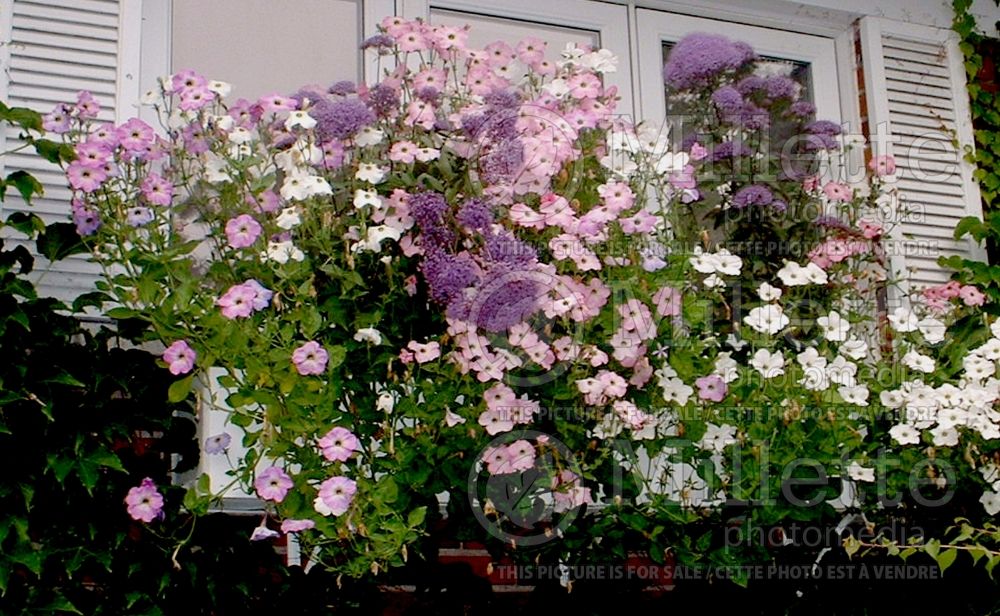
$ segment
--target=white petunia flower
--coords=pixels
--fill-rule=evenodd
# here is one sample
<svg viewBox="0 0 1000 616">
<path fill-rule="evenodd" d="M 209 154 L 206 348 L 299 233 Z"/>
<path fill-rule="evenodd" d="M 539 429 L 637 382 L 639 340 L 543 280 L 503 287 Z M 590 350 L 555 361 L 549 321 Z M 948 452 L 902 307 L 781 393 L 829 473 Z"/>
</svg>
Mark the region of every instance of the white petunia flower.
<svg viewBox="0 0 1000 616">
<path fill-rule="evenodd" d="M 993 377 L 996 371 L 996 363 L 975 354 L 971 354 L 963 359 L 963 368 L 968 378 L 978 381 Z"/>
<path fill-rule="evenodd" d="M 817 368 L 821 370 L 825 370 L 827 363 L 827 359 L 819 354 L 819 353 L 814 347 L 809 347 L 796 356 L 796 360 L 804 369 Z"/>
<path fill-rule="evenodd" d="M 919 321 L 918 317 L 909 309 L 905 307 L 899 307 L 894 310 L 892 314 L 888 315 L 888 319 L 893 329 L 901 333 L 906 333 L 918 330 Z"/>
<path fill-rule="evenodd" d="M 826 316 L 822 316 L 817 319 L 817 323 L 822 331 L 825 338 L 830 341 L 836 341 L 838 342 L 847 340 L 848 334 L 850 330 L 850 323 L 836 311 L 832 311 Z"/>
<path fill-rule="evenodd" d="M 367 228 L 365 240 L 352 244 L 351 248 L 352 252 L 380 252 L 382 248 L 381 242 L 386 239 L 390 239 L 397 242 L 401 236 L 401 230 L 385 225 L 378 225 Z"/>
<path fill-rule="evenodd" d="M 680 378 L 669 378 L 660 380 L 659 384 L 662 390 L 662 395 L 665 401 L 674 403 L 680 406 L 686 405 L 694 391 L 693 388 L 686 384 Z"/>
<path fill-rule="evenodd" d="M 986 492 L 980 497 L 979 502 L 983 504 L 984 508 L 989 515 L 997 515 L 1000 511 L 1000 494 L 996 491 Z"/>
<path fill-rule="evenodd" d="M 860 406 L 868 406 L 869 390 L 865 385 L 859 386 L 844 386 L 838 387 L 838 393 L 843 399 L 845 403 Z"/>
<path fill-rule="evenodd" d="M 294 207 L 288 207 L 283 209 L 280 214 L 276 217 L 275 222 L 278 227 L 282 229 L 289 230 L 301 224 L 301 218 L 298 208 L 293 206 Z"/>
<path fill-rule="evenodd" d="M 843 355 L 851 359 L 858 360 L 864 359 L 868 354 L 868 348 L 865 342 L 855 337 L 852 337 L 839 346 L 839 352 Z"/>
<path fill-rule="evenodd" d="M 368 342 L 375 345 L 382 345 L 382 337 L 381 332 L 374 328 L 368 327 L 366 328 L 361 328 L 354 334 L 353 339 L 360 342 Z"/>
<path fill-rule="evenodd" d="M 367 147 L 377 145 L 383 141 L 385 137 L 384 131 L 369 126 L 361 129 L 358 132 L 354 137 L 354 143 L 361 147 Z"/>
<path fill-rule="evenodd" d="M 852 463 L 848 466 L 847 471 L 850 478 L 855 481 L 870 482 L 875 482 L 875 469 L 860 465 L 857 461 L 852 461 Z"/>
<path fill-rule="evenodd" d="M 765 282 L 759 286 L 757 291 L 761 300 L 766 302 L 775 301 L 781 298 L 782 292 L 780 288 L 777 288 Z"/>
<path fill-rule="evenodd" d="M 296 110 L 290 112 L 284 123 L 285 129 L 290 130 L 295 127 L 298 126 L 308 130 L 316 126 L 317 121 L 308 114 L 306 111 Z"/>
<path fill-rule="evenodd" d="M 383 181 L 388 173 L 388 169 L 379 166 L 373 163 L 360 163 L 357 172 L 354 174 L 356 179 L 373 184 L 377 184 Z"/>
<path fill-rule="evenodd" d="M 959 439 L 959 432 L 954 426 L 943 426 L 939 425 L 931 430 L 931 432 L 933 439 L 932 441 L 935 446 L 941 447 L 958 445 Z"/>
<path fill-rule="evenodd" d="M 736 443 L 736 427 L 724 424 L 720 426 L 709 422 L 705 433 L 699 442 L 699 446 L 704 450 L 716 453 L 721 453 L 725 447 Z"/>
<path fill-rule="evenodd" d="M 913 370 L 925 373 L 932 373 L 935 369 L 935 363 L 932 357 L 920 353 L 914 350 L 905 353 L 902 359 L 903 363 L 908 367 Z"/>
<path fill-rule="evenodd" d="M 354 207 L 358 209 L 370 205 L 376 208 L 380 208 L 382 204 L 380 197 L 376 191 L 357 189 L 355 192 L 353 203 Z"/>
<path fill-rule="evenodd" d="M 925 317 L 918 322 L 918 328 L 928 344 L 935 344 L 944 340 L 946 329 L 945 323 L 933 317 Z"/>
<path fill-rule="evenodd" d="M 893 439 L 898 443 L 902 445 L 912 445 L 920 443 L 920 432 L 910 424 L 898 424 L 890 429 L 889 432 Z"/>
<path fill-rule="evenodd" d="M 785 361 L 784 356 L 780 353 L 772 353 L 766 349 L 758 349 L 749 363 L 755 369 L 765 378 L 773 378 L 784 374 L 784 365 Z"/>
<path fill-rule="evenodd" d="M 738 363 L 731 358 L 731 352 L 720 352 L 717 357 L 714 366 L 714 372 L 723 378 L 727 384 L 739 378 L 738 369 Z"/>
<path fill-rule="evenodd" d="M 725 287 L 726 285 L 725 281 L 720 277 L 716 274 L 712 274 L 704 279 L 703 283 L 706 288 L 716 288 Z"/>
<path fill-rule="evenodd" d="M 219 98 L 225 98 L 231 91 L 231 85 L 230 83 L 218 80 L 213 80 L 208 82 L 207 89 L 217 94 Z"/>
<path fill-rule="evenodd" d="M 828 378 L 834 383 L 848 387 L 854 387 L 856 384 L 857 365 L 847 360 L 839 354 L 833 361 L 828 364 L 825 368 Z"/>
<path fill-rule="evenodd" d="M 262 257 L 268 260 L 283 264 L 293 261 L 300 262 L 305 259 L 304 253 L 294 245 L 292 241 L 284 241 L 278 242 L 272 241 L 268 243 L 268 247 Z"/>
<path fill-rule="evenodd" d="M 790 323 L 790 319 L 783 313 L 783 309 L 778 305 L 770 304 L 752 309 L 748 315 L 744 317 L 743 322 L 750 327 L 759 332 L 773 335 L 779 332 Z"/>
</svg>

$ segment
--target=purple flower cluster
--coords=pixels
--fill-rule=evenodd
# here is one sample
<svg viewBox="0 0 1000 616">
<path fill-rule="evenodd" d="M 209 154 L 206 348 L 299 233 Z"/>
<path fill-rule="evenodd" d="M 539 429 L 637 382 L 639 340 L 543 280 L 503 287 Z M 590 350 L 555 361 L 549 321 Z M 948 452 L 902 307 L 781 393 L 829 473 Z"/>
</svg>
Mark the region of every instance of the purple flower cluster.
<svg viewBox="0 0 1000 616">
<path fill-rule="evenodd" d="M 451 304 L 455 299 L 460 299 L 463 291 L 474 284 L 477 279 L 477 269 L 471 258 L 466 255 L 453 255 L 440 250 L 435 250 L 426 256 L 421 265 L 421 271 L 428 285 L 432 299 L 440 303 Z"/>
<path fill-rule="evenodd" d="M 310 114 L 316 121 L 316 133 L 323 142 L 333 139 L 345 140 L 356 134 L 359 130 L 372 124 L 376 120 L 375 115 L 364 102 L 356 98 L 346 98 L 341 100 L 331 101 L 324 99 L 318 100 L 310 110 Z"/>
<path fill-rule="evenodd" d="M 712 101 L 723 116 L 727 118 L 734 117 L 738 117 L 742 112 L 744 105 L 743 95 L 734 86 L 726 85 L 715 90 L 711 96 Z"/>
<path fill-rule="evenodd" d="M 836 229 L 850 233 L 854 231 L 848 224 L 836 216 L 828 215 L 819 215 L 813 221 L 815 225 L 829 228 Z"/>
<path fill-rule="evenodd" d="M 364 40 L 360 46 L 361 49 L 390 49 L 395 46 L 395 39 L 391 36 L 387 34 L 376 34 Z"/>
<path fill-rule="evenodd" d="M 537 250 L 532 246 L 518 239 L 508 232 L 493 234 L 488 237 L 485 244 L 485 255 L 491 262 L 507 264 L 511 266 L 526 267 L 537 262 Z"/>
<path fill-rule="evenodd" d="M 841 133 L 842 129 L 840 125 L 834 122 L 825 120 L 817 120 L 806 125 L 805 130 L 807 134 L 806 149 L 811 150 L 833 150 L 838 149 L 839 145 L 835 137 Z"/>
<path fill-rule="evenodd" d="M 341 96 L 345 96 L 356 93 L 357 89 L 354 82 L 347 80 L 343 80 L 334 83 L 328 88 L 327 92 L 332 95 Z"/>
<path fill-rule="evenodd" d="M 732 206 L 737 209 L 742 209 L 751 206 L 764 206 L 772 204 L 774 197 L 770 189 L 765 186 L 756 184 L 743 187 L 736 192 L 732 199 Z"/>
<path fill-rule="evenodd" d="M 742 142 L 726 141 L 721 143 L 713 149 L 711 157 L 713 161 L 720 161 L 726 159 L 733 159 L 741 157 L 747 157 L 752 155 L 752 150 Z"/>
<path fill-rule="evenodd" d="M 506 331 L 511 327 L 527 320 L 538 310 L 539 301 L 545 290 L 527 271 L 502 264 L 494 264 L 476 287 L 471 299 L 462 306 L 462 317 L 486 331 L 496 333 Z"/>
<path fill-rule="evenodd" d="M 422 242 L 425 249 L 434 250 L 444 249 L 453 243 L 455 238 L 454 232 L 450 226 L 447 215 L 451 209 L 444 196 L 436 192 L 428 191 L 410 196 L 409 202 L 410 214 L 420 229 Z"/>
<path fill-rule="evenodd" d="M 493 222 L 493 213 L 489 204 L 481 199 L 473 198 L 465 201 L 460 207 L 456 215 L 456 220 L 461 224 L 469 229 L 479 231 L 486 231 Z"/>
<path fill-rule="evenodd" d="M 395 110 L 399 107 L 400 100 L 398 92 L 393 88 L 385 84 L 380 83 L 371 88 L 368 93 L 367 98 L 368 103 L 373 110 L 381 117 L 385 117 Z"/>
<path fill-rule="evenodd" d="M 523 144 L 520 140 L 516 139 L 506 139 L 489 147 L 485 153 L 480 156 L 479 163 L 480 174 L 485 183 L 493 185 L 512 181 L 523 163 L 524 159 L 524 151 Z"/>
<path fill-rule="evenodd" d="M 756 59 L 756 55 L 750 46 L 742 42 L 734 42 L 723 36 L 703 33 L 693 33 L 680 40 L 671 51 L 663 71 L 665 83 L 675 89 L 680 90 L 694 89 L 707 86 L 717 77 L 723 73 L 737 71 Z"/>
<path fill-rule="evenodd" d="M 816 107 L 812 103 L 805 101 L 796 101 L 788 109 L 788 115 L 803 119 L 807 119 L 813 117 L 816 112 Z"/>
</svg>

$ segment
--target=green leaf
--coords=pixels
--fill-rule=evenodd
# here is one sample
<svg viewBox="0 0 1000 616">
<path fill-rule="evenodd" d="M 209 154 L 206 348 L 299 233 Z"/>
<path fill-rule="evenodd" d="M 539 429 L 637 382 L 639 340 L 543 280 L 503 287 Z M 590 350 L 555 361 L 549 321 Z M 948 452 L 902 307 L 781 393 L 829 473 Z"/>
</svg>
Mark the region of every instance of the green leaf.
<svg viewBox="0 0 1000 616">
<path fill-rule="evenodd" d="M 21 195 L 25 202 L 30 205 L 32 198 L 36 194 L 40 196 L 44 194 L 44 187 L 38 180 L 25 171 L 19 170 L 8 175 L 5 182 L 15 187 Z"/>
<path fill-rule="evenodd" d="M 972 216 L 968 216 L 961 219 L 957 224 L 954 230 L 954 236 L 955 240 L 963 238 L 967 234 L 971 233 L 984 227 L 983 222 L 978 217 Z"/>
<path fill-rule="evenodd" d="M 958 552 L 955 548 L 950 548 L 939 554 L 936 560 L 942 573 L 943 574 L 954 562 L 957 556 Z"/>
<path fill-rule="evenodd" d="M 168 390 L 168 400 L 172 403 L 180 402 L 186 399 L 191 392 L 193 381 L 193 374 L 186 377 L 171 384 Z"/>
<path fill-rule="evenodd" d="M 427 508 L 424 505 L 411 511 L 407 517 L 407 525 L 412 528 L 421 526 L 424 522 Z"/>
<path fill-rule="evenodd" d="M 345 347 L 339 345 L 335 345 L 328 350 L 328 363 L 327 370 L 338 368 L 346 359 L 347 351 Z"/>
<path fill-rule="evenodd" d="M 51 261 L 57 261 L 71 255 L 88 252 L 87 248 L 77 232 L 75 225 L 68 223 L 54 223 L 47 226 L 45 230 L 39 237 L 36 243 L 38 252 Z"/>
</svg>

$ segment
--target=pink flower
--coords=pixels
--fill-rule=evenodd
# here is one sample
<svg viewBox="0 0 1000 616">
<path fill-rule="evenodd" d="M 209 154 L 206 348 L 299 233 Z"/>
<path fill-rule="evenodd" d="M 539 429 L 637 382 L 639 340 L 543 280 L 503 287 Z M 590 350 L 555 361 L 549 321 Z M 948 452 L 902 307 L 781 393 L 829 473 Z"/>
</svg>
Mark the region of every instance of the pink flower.
<svg viewBox="0 0 1000 616">
<path fill-rule="evenodd" d="M 343 462 L 348 460 L 355 452 L 360 451 L 360 441 L 352 432 L 342 427 L 335 427 L 318 441 L 318 445 L 324 457 L 329 461 L 336 461 Z"/>
<path fill-rule="evenodd" d="M 702 400 L 720 402 L 725 398 L 727 391 L 727 385 L 721 376 L 716 374 L 712 374 L 696 379 L 695 383 L 699 390 L 698 395 Z"/>
<path fill-rule="evenodd" d="M 865 220 L 860 220 L 857 224 L 865 238 L 870 239 L 875 239 L 881 236 L 884 232 L 883 226 L 878 223 Z"/>
<path fill-rule="evenodd" d="M 81 119 L 93 119 L 97 117 L 100 111 L 100 105 L 89 91 L 79 91 L 77 97 L 77 103 L 74 110 Z"/>
<path fill-rule="evenodd" d="M 268 500 L 280 503 L 284 499 L 288 492 L 294 485 L 292 480 L 286 472 L 277 466 L 272 466 L 265 469 L 257 475 L 254 483 L 255 489 L 259 497 L 264 500 Z"/>
<path fill-rule="evenodd" d="M 512 430 L 514 426 L 511 409 L 503 408 L 489 409 L 481 413 L 478 419 L 478 423 L 485 428 L 486 432 L 492 436 L 502 432 L 506 432 Z"/>
<path fill-rule="evenodd" d="M 260 235 L 262 230 L 261 225 L 251 216 L 247 214 L 242 214 L 226 222 L 225 231 L 230 247 L 237 249 L 251 247 Z"/>
<path fill-rule="evenodd" d="M 671 317 L 680 315 L 681 311 L 682 301 L 681 293 L 677 289 L 670 287 L 663 287 L 653 295 L 652 300 L 655 306 L 657 314 L 664 317 Z"/>
<path fill-rule="evenodd" d="M 277 112 L 294 110 L 298 107 L 298 103 L 295 99 L 277 94 L 271 94 L 260 98 L 257 103 L 264 112 Z"/>
<path fill-rule="evenodd" d="M 172 199 L 173 189 L 172 183 L 155 173 L 150 173 L 143 181 L 140 188 L 145 199 L 151 204 L 155 205 L 166 206 L 170 204 Z"/>
<path fill-rule="evenodd" d="M 413 363 L 415 358 L 413 353 L 405 348 L 400 350 L 399 355 L 400 361 L 404 364 L 408 364 Z"/>
<path fill-rule="evenodd" d="M 703 160 L 708 154 L 707 149 L 699 143 L 697 142 L 691 145 L 689 156 L 691 160 L 696 161 Z"/>
<path fill-rule="evenodd" d="M 893 156 L 889 155 L 880 155 L 872 158 L 868 166 L 877 176 L 882 177 L 892 175 L 896 170 L 896 163 Z"/>
<path fill-rule="evenodd" d="M 281 531 L 286 534 L 296 532 L 300 532 L 314 528 L 315 528 L 315 521 L 307 519 L 285 519 L 281 525 Z"/>
<path fill-rule="evenodd" d="M 172 92 L 180 94 L 186 91 L 201 88 L 207 87 L 208 82 L 205 77 L 191 69 L 183 69 L 174 74 L 171 78 L 171 82 Z"/>
<path fill-rule="evenodd" d="M 113 125 L 109 123 L 105 123 L 98 126 L 87 136 L 87 143 L 94 143 L 102 145 L 110 150 L 118 145 L 118 135 L 117 131 Z"/>
<path fill-rule="evenodd" d="M 357 485 L 355 481 L 343 476 L 337 476 L 325 480 L 320 486 L 318 495 L 314 502 L 314 507 L 319 514 L 339 516 L 346 512 L 349 508 L 357 491 Z"/>
<path fill-rule="evenodd" d="M 134 154 L 140 154 L 145 153 L 149 145 L 155 141 L 155 134 L 152 127 L 138 118 L 132 118 L 117 128 L 118 140 L 121 147 L 128 152 Z"/>
<path fill-rule="evenodd" d="M 487 471 L 492 475 L 508 474 L 512 472 L 510 454 L 509 449 L 505 446 L 487 448 L 482 454 L 483 458 L 487 465 Z"/>
<path fill-rule="evenodd" d="M 95 167 L 87 166 L 74 160 L 67 168 L 66 172 L 69 183 L 72 188 L 88 193 L 96 191 L 107 178 L 107 172 L 101 167 Z"/>
<path fill-rule="evenodd" d="M 42 126 L 47 131 L 59 134 L 64 133 L 69 131 L 71 127 L 71 118 L 69 108 L 64 104 L 59 104 L 49 113 L 44 115 L 42 119 Z"/>
<path fill-rule="evenodd" d="M 74 152 L 76 157 L 75 162 L 88 167 L 103 167 L 108 161 L 111 155 L 110 149 L 103 143 L 89 140 L 78 144 L 74 148 Z"/>
<path fill-rule="evenodd" d="M 803 181 L 803 190 L 806 192 L 812 192 L 816 191 L 819 187 L 819 176 L 815 175 L 807 176 Z"/>
<path fill-rule="evenodd" d="M 529 37 L 521 41 L 517 46 L 517 53 L 520 60 L 525 64 L 532 64 L 540 62 L 544 60 L 544 56 L 547 43 L 539 38 Z"/>
<path fill-rule="evenodd" d="M 410 141 L 400 141 L 393 144 L 391 148 L 388 156 L 391 161 L 398 162 L 405 164 L 410 164 L 414 162 L 418 149 L 417 145 Z"/>
<path fill-rule="evenodd" d="M 184 111 L 195 111 L 209 105 L 215 98 L 215 93 L 205 87 L 196 88 L 185 90 L 180 94 L 180 100 L 178 107 Z"/>
<path fill-rule="evenodd" d="M 613 213 L 617 214 L 631 208 L 634 203 L 635 195 L 629 186 L 623 182 L 611 181 L 598 187 L 598 192 L 602 198 L 605 206 Z"/>
<path fill-rule="evenodd" d="M 642 208 L 631 217 L 620 219 L 620 223 L 623 233 L 628 234 L 648 233 L 654 229 L 660 219 Z"/>
<path fill-rule="evenodd" d="M 440 346 L 438 342 L 434 341 L 424 344 L 417 343 L 416 341 L 410 341 L 406 347 L 413 352 L 415 360 L 420 364 L 426 363 L 440 357 Z"/>
<path fill-rule="evenodd" d="M 846 202 L 851 200 L 853 195 L 850 187 L 842 183 L 832 182 L 833 181 L 826 183 L 823 187 L 823 192 L 831 202 L 832 201 Z"/>
<path fill-rule="evenodd" d="M 249 317 L 253 310 L 253 303 L 257 296 L 253 289 L 242 284 L 230 287 L 223 296 L 216 300 L 216 304 L 221 308 L 222 315 L 229 319 L 242 318 Z"/>
<path fill-rule="evenodd" d="M 185 374 L 191 371 L 194 367 L 197 354 L 184 340 L 178 340 L 167 347 L 163 354 L 163 360 L 167 363 L 169 371 L 174 375 L 178 375 Z"/>
<path fill-rule="evenodd" d="M 530 442 L 524 439 L 520 439 L 513 442 L 507 446 L 507 451 L 509 460 L 510 468 L 515 471 L 526 471 L 530 469 L 534 466 L 536 458 L 536 451 Z"/>
<path fill-rule="evenodd" d="M 326 350 L 318 343 L 314 341 L 309 341 L 297 348 L 292 355 L 292 361 L 300 375 L 318 375 L 323 373 L 326 369 L 329 356 Z"/>
<path fill-rule="evenodd" d="M 569 93 L 573 98 L 580 99 L 596 98 L 600 95 L 601 89 L 601 84 L 600 80 L 596 75 L 588 73 L 580 73 L 570 78 L 567 82 L 569 89 Z"/>
<path fill-rule="evenodd" d="M 249 279 L 242 284 L 254 293 L 254 298 L 252 302 L 253 311 L 257 311 L 262 310 L 268 306 L 270 300 L 273 296 L 273 292 L 263 287 L 259 282 L 254 279 Z"/>
<path fill-rule="evenodd" d="M 964 304 L 968 306 L 982 306 L 985 302 L 985 295 L 974 286 L 970 285 L 966 285 L 961 287 L 959 294 Z"/>
<path fill-rule="evenodd" d="M 149 523 L 162 515 L 164 502 L 163 497 L 158 491 L 153 481 L 148 477 L 143 479 L 139 486 L 130 489 L 125 499 L 128 513 L 133 519 Z"/>
</svg>

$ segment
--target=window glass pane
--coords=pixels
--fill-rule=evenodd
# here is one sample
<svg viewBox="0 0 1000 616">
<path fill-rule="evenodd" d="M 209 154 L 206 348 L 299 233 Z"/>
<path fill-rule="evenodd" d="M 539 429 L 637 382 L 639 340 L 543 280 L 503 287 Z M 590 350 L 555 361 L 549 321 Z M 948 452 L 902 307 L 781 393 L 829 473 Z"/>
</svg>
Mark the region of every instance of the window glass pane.
<svg viewBox="0 0 1000 616">
<path fill-rule="evenodd" d="M 438 9 L 431 9 L 430 18 L 431 23 L 455 26 L 471 25 L 471 29 L 468 43 L 471 48 L 483 48 L 488 44 L 499 40 L 512 44 L 528 37 L 535 37 L 548 42 L 547 57 L 556 60 L 560 51 L 570 42 L 582 45 L 600 46 L 599 36 L 597 32 L 484 15 Z"/>
</svg>

